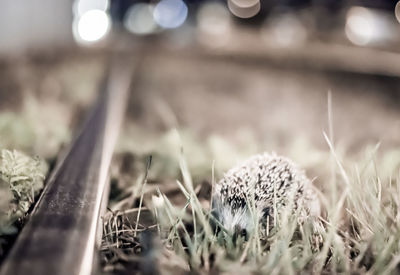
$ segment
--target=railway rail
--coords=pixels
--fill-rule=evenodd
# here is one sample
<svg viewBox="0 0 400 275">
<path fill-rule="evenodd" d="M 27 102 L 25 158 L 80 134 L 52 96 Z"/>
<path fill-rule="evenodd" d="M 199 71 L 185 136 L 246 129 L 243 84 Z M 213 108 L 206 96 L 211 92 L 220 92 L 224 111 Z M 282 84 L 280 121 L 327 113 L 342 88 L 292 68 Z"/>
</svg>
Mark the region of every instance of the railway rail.
<svg viewBox="0 0 400 275">
<path fill-rule="evenodd" d="M 100 244 L 101 232 L 99 225 L 101 214 L 107 201 L 108 192 L 107 188 L 108 170 L 126 105 L 133 69 L 129 62 L 120 60 L 113 62 L 101 85 L 99 98 L 88 117 L 82 129 L 52 173 L 28 221 L 18 237 L 8 256 L 5 260 L 0 271 L 1 275 L 11 274 L 16 275 L 22 274 L 39 275 L 67 275 L 75 274 L 84 275 L 93 274 L 96 270 L 96 247 Z"/>
</svg>

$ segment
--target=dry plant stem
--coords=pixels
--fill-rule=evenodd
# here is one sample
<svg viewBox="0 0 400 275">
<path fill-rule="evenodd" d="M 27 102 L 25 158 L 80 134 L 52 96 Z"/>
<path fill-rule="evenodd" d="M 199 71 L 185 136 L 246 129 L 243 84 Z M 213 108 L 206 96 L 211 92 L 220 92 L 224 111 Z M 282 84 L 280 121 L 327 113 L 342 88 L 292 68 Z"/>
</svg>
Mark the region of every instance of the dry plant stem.
<svg viewBox="0 0 400 275">
<path fill-rule="evenodd" d="M 151 164 L 152 157 L 150 155 L 146 169 L 144 180 L 142 187 L 140 199 L 139 206 L 139 208 L 136 221 L 135 230 L 135 235 L 134 233 L 135 238 L 137 234 L 136 232 L 137 232 L 140 216 L 142 204 L 143 203 L 144 189 L 147 183 L 148 176 L 148 172 L 150 168 Z"/>
</svg>

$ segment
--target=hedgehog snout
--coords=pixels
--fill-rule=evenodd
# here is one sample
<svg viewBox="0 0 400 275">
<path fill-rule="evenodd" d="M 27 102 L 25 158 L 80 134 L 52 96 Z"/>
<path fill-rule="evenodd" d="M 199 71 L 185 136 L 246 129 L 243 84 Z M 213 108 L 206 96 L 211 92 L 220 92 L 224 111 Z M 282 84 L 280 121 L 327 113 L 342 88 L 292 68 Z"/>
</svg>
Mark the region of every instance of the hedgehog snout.
<svg viewBox="0 0 400 275">
<path fill-rule="evenodd" d="M 246 239 L 251 232 L 252 227 L 251 216 L 248 208 L 244 205 L 238 208 L 233 208 L 228 204 L 223 201 L 219 195 L 213 197 L 213 204 L 212 215 L 215 221 L 210 224 L 216 232 L 218 232 L 220 225 L 235 238 L 237 238 L 240 236 Z"/>
<path fill-rule="evenodd" d="M 236 224 L 234 227 L 233 234 L 233 242 L 237 242 L 236 241 L 239 237 L 246 241 L 248 240 L 248 232 L 246 228 L 242 228 L 240 225 Z"/>
</svg>

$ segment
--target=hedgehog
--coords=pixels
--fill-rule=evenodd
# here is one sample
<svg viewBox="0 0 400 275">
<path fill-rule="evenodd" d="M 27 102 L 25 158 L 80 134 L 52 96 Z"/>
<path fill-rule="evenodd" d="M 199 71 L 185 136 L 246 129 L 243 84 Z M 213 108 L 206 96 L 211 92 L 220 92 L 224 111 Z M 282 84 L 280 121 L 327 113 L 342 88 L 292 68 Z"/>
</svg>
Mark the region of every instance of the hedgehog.
<svg viewBox="0 0 400 275">
<path fill-rule="evenodd" d="M 254 229 L 254 220 L 251 214 L 251 210 L 255 208 L 259 220 L 259 224 L 266 228 L 266 224 L 270 229 L 274 224 L 274 218 L 285 209 L 285 206 L 291 207 L 291 211 L 299 210 L 299 217 L 303 220 L 308 217 L 319 217 L 321 211 L 318 197 L 311 182 L 297 165 L 289 159 L 275 154 L 263 153 L 252 157 L 226 172 L 221 180 L 218 181 L 213 188 L 212 195 L 212 213 L 214 217 L 226 230 L 232 234 L 239 234 L 245 237 Z"/>
</svg>

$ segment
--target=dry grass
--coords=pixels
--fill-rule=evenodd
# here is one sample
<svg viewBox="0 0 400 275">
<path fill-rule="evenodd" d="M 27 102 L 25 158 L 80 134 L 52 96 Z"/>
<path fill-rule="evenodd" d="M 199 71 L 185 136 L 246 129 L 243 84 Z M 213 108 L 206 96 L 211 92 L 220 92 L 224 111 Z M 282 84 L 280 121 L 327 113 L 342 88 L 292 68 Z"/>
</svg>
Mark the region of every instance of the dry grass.
<svg viewBox="0 0 400 275">
<path fill-rule="evenodd" d="M 350 273 L 393 274 L 400 272 L 400 153 L 397 149 L 380 153 L 379 145 L 367 147 L 363 154 L 345 154 L 341 146 L 336 147 L 326 134 L 327 151 L 319 151 L 311 147 L 301 148 L 296 144 L 290 152 L 300 152 L 302 155 L 288 155 L 313 169 L 307 169 L 309 178 L 316 177 L 315 183 L 321 191 L 321 197 L 325 210 L 320 220 L 324 226 L 321 234 L 324 241 L 320 247 L 315 247 L 311 232 L 312 220 L 299 225 L 296 214 L 284 213 L 278 218 L 278 222 L 265 239 L 261 239 L 258 232 L 253 232 L 247 241 L 240 239 L 235 241 L 223 230 L 217 234 L 210 227 L 210 207 L 209 203 L 214 173 L 218 179 L 226 168 L 213 164 L 212 159 L 229 159 L 232 155 L 245 157 L 249 152 L 221 152 L 213 151 L 207 142 L 202 145 L 193 141 L 193 136 L 184 134 L 181 138 L 175 131 L 165 134 L 171 141 L 169 148 L 163 141 L 146 152 L 153 155 L 154 171 L 150 168 L 148 180 L 144 175 L 146 150 L 121 153 L 120 160 L 130 155 L 129 166 L 123 161 L 124 170 L 114 168 L 115 185 L 123 186 L 118 196 L 112 198 L 110 206 L 113 210 L 105 217 L 103 245 L 103 262 L 107 271 L 133 273 L 150 265 L 163 274 L 205 273 L 244 274 Z M 146 213 L 156 220 L 138 216 L 142 198 Z M 199 159 L 187 152 L 201 151 Z M 147 234 L 141 241 L 142 232 L 152 232 L 150 240 Z M 198 149 L 188 148 L 184 145 L 190 144 Z M 220 148 L 232 147 L 228 143 Z M 115 162 L 116 167 L 121 167 L 121 163 Z M 207 159 L 208 167 L 202 162 Z"/>
</svg>

